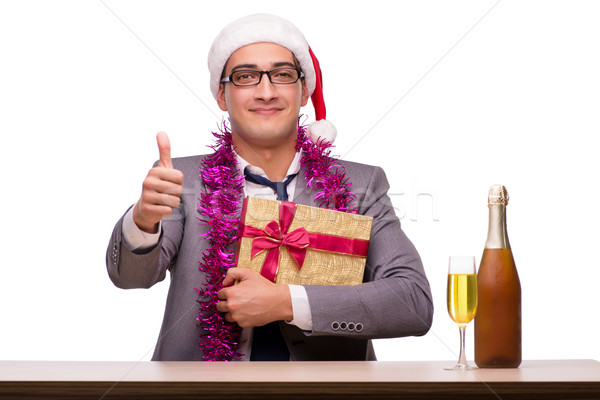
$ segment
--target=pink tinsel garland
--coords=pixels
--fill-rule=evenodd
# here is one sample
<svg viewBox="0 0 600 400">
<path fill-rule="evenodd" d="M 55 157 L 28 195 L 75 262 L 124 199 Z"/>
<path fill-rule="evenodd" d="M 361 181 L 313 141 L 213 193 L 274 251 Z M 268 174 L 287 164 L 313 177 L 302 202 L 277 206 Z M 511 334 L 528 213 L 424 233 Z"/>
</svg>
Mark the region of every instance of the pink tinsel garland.
<svg viewBox="0 0 600 400">
<path fill-rule="evenodd" d="M 198 204 L 199 220 L 211 227 L 205 235 L 211 246 L 204 252 L 199 270 L 206 274 L 206 282 L 203 289 L 196 289 L 201 297 L 198 301 L 201 305 L 197 318 L 204 326 L 199 342 L 205 361 L 221 361 L 238 360 L 242 355 L 238 349 L 242 329 L 237 324 L 227 322 L 215 308 L 218 301 L 217 293 L 223 287 L 222 282 L 228 269 L 233 266 L 234 258 L 231 248 L 237 241 L 237 229 L 240 218 L 240 205 L 243 195 L 244 176 L 237 176 L 236 162 L 231 133 L 224 122 L 221 132 L 213 132 L 217 142 L 211 147 L 215 152 L 203 160 L 200 175 L 206 186 L 206 192 L 202 194 Z M 318 189 L 314 196 L 320 207 L 356 213 L 356 206 L 349 204 L 357 198 L 349 189 L 351 185 L 342 166 L 329 156 L 331 144 L 322 140 L 314 143 L 307 138 L 305 126 L 299 126 L 296 150 L 303 150 L 301 165 L 305 167 L 305 176 L 307 183 L 307 188 Z"/>
</svg>

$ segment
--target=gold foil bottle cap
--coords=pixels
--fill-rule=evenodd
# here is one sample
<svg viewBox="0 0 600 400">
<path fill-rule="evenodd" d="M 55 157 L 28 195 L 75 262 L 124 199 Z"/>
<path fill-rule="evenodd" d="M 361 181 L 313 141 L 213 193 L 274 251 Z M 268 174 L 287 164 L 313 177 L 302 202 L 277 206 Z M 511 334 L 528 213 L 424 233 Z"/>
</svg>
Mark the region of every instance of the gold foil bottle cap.
<svg viewBox="0 0 600 400">
<path fill-rule="evenodd" d="M 507 205 L 509 200 L 509 196 L 506 188 L 502 185 L 497 184 L 490 187 L 489 191 L 488 200 L 488 205 Z"/>
</svg>

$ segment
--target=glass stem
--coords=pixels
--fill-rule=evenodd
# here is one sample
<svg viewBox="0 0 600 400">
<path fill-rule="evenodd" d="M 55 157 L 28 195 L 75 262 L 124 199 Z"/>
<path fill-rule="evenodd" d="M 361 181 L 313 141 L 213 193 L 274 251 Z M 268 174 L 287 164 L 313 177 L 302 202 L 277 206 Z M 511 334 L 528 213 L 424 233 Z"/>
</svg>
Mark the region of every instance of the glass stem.
<svg viewBox="0 0 600 400">
<path fill-rule="evenodd" d="M 460 327 L 459 325 L 460 339 L 460 352 L 459 356 L 458 365 L 465 366 L 467 365 L 467 362 L 465 352 L 465 339 L 466 325 L 461 325 Z"/>
</svg>

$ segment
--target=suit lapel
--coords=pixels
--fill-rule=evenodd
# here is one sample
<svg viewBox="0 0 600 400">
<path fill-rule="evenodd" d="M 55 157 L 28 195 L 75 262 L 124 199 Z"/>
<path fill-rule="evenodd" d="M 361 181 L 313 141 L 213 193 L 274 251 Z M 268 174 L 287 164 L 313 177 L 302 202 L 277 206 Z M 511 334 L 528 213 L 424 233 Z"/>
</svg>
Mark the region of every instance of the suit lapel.
<svg viewBox="0 0 600 400">
<path fill-rule="evenodd" d="M 317 205 L 314 200 L 314 193 L 311 193 L 310 188 L 307 188 L 307 182 L 305 178 L 305 168 L 307 167 L 302 167 L 298 173 L 295 186 L 295 189 L 293 202 L 300 204 L 317 207 Z"/>
</svg>

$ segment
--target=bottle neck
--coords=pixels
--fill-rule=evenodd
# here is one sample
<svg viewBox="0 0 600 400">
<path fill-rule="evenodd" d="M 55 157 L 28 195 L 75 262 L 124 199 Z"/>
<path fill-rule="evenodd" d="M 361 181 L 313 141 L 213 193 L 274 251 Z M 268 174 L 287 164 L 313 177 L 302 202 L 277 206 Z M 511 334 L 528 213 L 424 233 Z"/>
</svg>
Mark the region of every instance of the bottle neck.
<svg viewBox="0 0 600 400">
<path fill-rule="evenodd" d="M 492 248 L 510 249 L 510 246 L 507 233 L 506 216 L 506 205 L 489 205 L 489 224 L 487 240 L 484 248 L 494 249 Z"/>
</svg>

